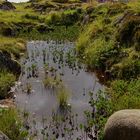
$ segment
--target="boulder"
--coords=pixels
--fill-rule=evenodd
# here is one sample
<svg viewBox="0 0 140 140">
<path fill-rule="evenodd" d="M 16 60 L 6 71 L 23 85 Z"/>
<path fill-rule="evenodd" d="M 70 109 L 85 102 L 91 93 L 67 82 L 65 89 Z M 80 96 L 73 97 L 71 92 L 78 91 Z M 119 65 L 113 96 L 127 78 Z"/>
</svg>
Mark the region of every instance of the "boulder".
<svg viewBox="0 0 140 140">
<path fill-rule="evenodd" d="M 4 69 L 4 68 L 8 70 L 9 71 L 10 71 L 18 76 L 21 72 L 21 67 L 19 63 L 15 60 L 11 58 L 11 56 L 8 52 L 4 51 L 0 51 L 0 70 Z"/>
<path fill-rule="evenodd" d="M 0 9 L 3 10 L 13 10 L 17 8 L 11 3 L 7 1 L 4 1 L 4 2 L 0 4 Z"/>
<path fill-rule="evenodd" d="M 0 131 L 0 140 L 10 140 L 4 133 Z"/>
<path fill-rule="evenodd" d="M 104 133 L 104 140 L 140 140 L 140 110 L 136 109 L 131 109 L 133 110 L 126 109 L 128 110 L 121 110 L 117 112 L 114 113 L 108 120 L 105 126 Z"/>
</svg>

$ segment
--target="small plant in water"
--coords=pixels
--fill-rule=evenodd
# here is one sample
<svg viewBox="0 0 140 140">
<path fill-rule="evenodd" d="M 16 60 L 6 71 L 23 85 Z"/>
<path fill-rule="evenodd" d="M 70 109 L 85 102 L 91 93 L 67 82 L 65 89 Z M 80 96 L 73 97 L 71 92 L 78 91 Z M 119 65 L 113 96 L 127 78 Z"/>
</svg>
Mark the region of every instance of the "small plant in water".
<svg viewBox="0 0 140 140">
<path fill-rule="evenodd" d="M 30 83 L 27 83 L 26 87 L 27 89 L 27 94 L 31 94 L 32 87 Z"/>
<path fill-rule="evenodd" d="M 67 89 L 63 87 L 58 90 L 58 95 L 57 95 L 59 106 L 61 109 L 65 109 L 68 108 L 68 102 L 69 94 L 67 90 L 65 90 Z"/>
<path fill-rule="evenodd" d="M 44 80 L 43 82 L 45 87 L 48 88 L 57 88 L 62 86 L 62 81 L 59 75 L 55 75 L 57 76 L 52 77 L 54 76 L 47 76 Z"/>
<path fill-rule="evenodd" d="M 36 74 L 37 69 L 37 65 L 36 64 L 33 64 L 31 65 L 32 73 L 33 78 Z"/>
</svg>

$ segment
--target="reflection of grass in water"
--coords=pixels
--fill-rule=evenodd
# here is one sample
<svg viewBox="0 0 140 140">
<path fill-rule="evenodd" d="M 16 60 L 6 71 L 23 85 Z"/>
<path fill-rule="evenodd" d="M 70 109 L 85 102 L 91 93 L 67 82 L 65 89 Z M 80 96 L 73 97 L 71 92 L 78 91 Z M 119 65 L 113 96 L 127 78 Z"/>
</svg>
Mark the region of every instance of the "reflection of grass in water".
<svg viewBox="0 0 140 140">
<path fill-rule="evenodd" d="M 58 88 L 58 92 L 57 90 L 58 94 L 57 97 L 59 105 L 60 108 L 65 109 L 69 106 L 68 105 L 69 93 L 66 88 L 65 89 L 63 85 L 59 90 Z"/>
</svg>

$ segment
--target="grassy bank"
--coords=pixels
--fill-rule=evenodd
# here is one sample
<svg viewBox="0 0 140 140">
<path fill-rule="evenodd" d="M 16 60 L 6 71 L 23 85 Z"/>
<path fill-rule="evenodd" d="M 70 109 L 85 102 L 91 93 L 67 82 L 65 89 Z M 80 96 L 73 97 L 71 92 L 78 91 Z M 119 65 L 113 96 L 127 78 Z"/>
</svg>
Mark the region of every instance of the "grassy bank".
<svg viewBox="0 0 140 140">
<path fill-rule="evenodd" d="M 99 71 L 104 75 L 105 80 L 104 80 L 107 87 L 104 92 L 99 93 L 97 101 L 95 101 L 91 95 L 91 99 L 90 103 L 94 111 L 95 106 L 96 106 L 98 111 L 95 113 L 93 110 L 92 114 L 91 111 L 88 116 L 89 120 L 89 127 L 96 125 L 96 131 L 99 133 L 98 138 L 102 139 L 104 126 L 109 116 L 114 112 L 123 109 L 140 109 L 139 95 L 140 97 L 140 48 L 139 50 L 140 44 L 140 32 L 139 28 L 140 22 L 140 15 L 139 17 L 140 10 L 139 6 L 140 6 L 139 2 L 131 2 L 127 4 L 121 3 L 110 4 L 110 3 L 101 4 L 93 8 L 93 11 L 89 14 L 94 21 L 87 26 L 86 26 L 84 30 L 78 39 L 77 44 L 77 48 L 78 54 L 81 60 L 86 64 L 88 68 L 92 70 Z M 93 122 L 93 117 L 95 119 Z"/>
<path fill-rule="evenodd" d="M 85 27 L 86 29 L 80 36 L 77 42 L 77 50 L 79 53 L 79 57 L 81 57 L 83 61 L 83 62 L 87 64 L 89 68 L 99 70 L 111 77 L 109 78 L 122 79 L 126 79 L 135 78 L 139 77 L 140 73 L 139 52 L 139 47 L 140 43 L 139 38 L 139 30 L 140 18 L 138 14 L 139 12 L 133 7 L 132 9 L 131 4 L 126 5 L 126 4 L 106 4 L 98 6 L 97 6 L 91 15 L 93 16 L 94 14 L 94 21 L 87 27 Z M 132 10 L 133 8 L 137 11 Z"/>
<path fill-rule="evenodd" d="M 50 39 L 57 40 L 67 40 L 74 41 L 78 37 L 81 27 L 79 26 L 78 25 L 81 18 L 82 14 L 77 8 L 81 7 L 81 3 L 74 1 L 61 3 L 53 1 L 45 1 L 40 1 L 25 3 L 19 3 L 21 4 L 12 3 L 12 4 L 7 2 L 1 1 L 0 4 L 3 4 L 9 8 L 8 10 L 4 9 L 0 10 L 0 50 L 2 55 L 8 60 L 18 60 L 20 57 L 20 53 L 24 52 L 25 50 L 25 42 L 29 40 L 46 40 Z M 7 73 L 11 73 L 11 67 L 6 67 L 10 65 L 8 63 L 7 66 L 4 66 L 3 62 L 6 63 L 8 62 L 4 62 L 3 58 L 1 58 L 1 67 L 0 73 L 3 73 L 3 71 L 7 71 Z"/>
<path fill-rule="evenodd" d="M 26 137 L 28 134 L 26 130 L 24 129 L 21 121 L 17 111 L 14 109 L 1 109 L 0 107 L 0 130 L 4 132 L 2 133 L 4 133 L 12 140 L 20 140 L 26 138 Z"/>
<path fill-rule="evenodd" d="M 17 4 L 12 4 L 16 7 L 14 8 L 16 9 L 8 11 L 2 10 L 0 12 L 0 25 L 1 23 L 0 30 L 0 34 L 3 36 L 17 37 L 29 39 L 43 39 L 41 40 L 53 39 L 66 40 L 64 39 L 75 41 L 78 36 L 78 34 L 80 30 L 80 26 L 78 26 L 80 20 L 82 15 L 81 11 L 77 6 L 76 7 L 74 2 L 70 3 L 62 3 L 62 4 L 55 2 L 42 1 L 38 1 L 38 2 L 25 3 Z M 81 7 L 81 5 L 79 2 L 79 6 Z"/>
</svg>

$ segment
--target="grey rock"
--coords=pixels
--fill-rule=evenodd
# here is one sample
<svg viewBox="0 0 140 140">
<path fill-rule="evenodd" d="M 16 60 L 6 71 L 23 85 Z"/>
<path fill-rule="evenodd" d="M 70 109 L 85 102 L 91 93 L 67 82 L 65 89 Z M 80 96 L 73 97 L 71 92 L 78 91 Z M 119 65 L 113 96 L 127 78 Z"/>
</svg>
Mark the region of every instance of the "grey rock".
<svg viewBox="0 0 140 140">
<path fill-rule="evenodd" d="M 0 69 L 3 68 L 4 70 L 4 68 L 9 70 L 15 74 L 18 75 L 21 73 L 21 67 L 19 63 L 15 60 L 14 61 L 11 57 L 11 54 L 7 53 L 9 52 L 4 51 L 0 51 L 0 67 L 1 65 Z"/>
<path fill-rule="evenodd" d="M 104 140 L 140 140 L 140 110 L 136 109 L 130 109 L 132 110 L 126 109 L 128 110 L 121 110 L 117 112 L 114 113 L 108 120 L 105 126 L 104 133 Z"/>
<path fill-rule="evenodd" d="M 1 4 L 0 5 L 0 9 L 3 10 L 13 10 L 17 8 L 11 3 L 7 1 L 5 1 Z"/>
<path fill-rule="evenodd" d="M 0 131 L 0 140 L 10 140 L 4 133 Z"/>
</svg>

